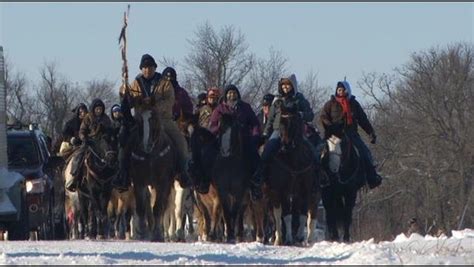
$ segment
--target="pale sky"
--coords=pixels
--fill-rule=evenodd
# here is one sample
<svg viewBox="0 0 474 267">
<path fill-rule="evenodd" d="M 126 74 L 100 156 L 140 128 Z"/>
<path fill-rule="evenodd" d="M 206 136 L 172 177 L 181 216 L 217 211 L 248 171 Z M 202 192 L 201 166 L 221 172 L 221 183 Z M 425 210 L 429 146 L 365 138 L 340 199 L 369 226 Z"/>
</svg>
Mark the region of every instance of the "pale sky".
<svg viewBox="0 0 474 267">
<path fill-rule="evenodd" d="M 407 62 L 411 53 L 461 41 L 473 43 L 474 29 L 474 3 L 269 3 L 158 3 L 131 3 L 128 33 L 128 50 L 130 77 L 134 77 L 139 71 L 138 65 L 142 54 L 149 53 L 157 59 L 164 56 L 178 60 L 181 64 L 190 47 L 185 39 L 192 38 L 197 25 L 208 21 L 217 29 L 224 25 L 233 25 L 245 34 L 251 51 L 259 57 L 267 57 L 270 46 L 280 51 L 289 59 L 289 70 L 297 75 L 300 80 L 312 69 L 318 73 L 320 85 L 335 86 L 336 82 L 346 76 L 353 86 L 353 94 L 362 94 L 356 85 L 363 72 L 389 72 Z M 32 80 L 39 79 L 39 69 L 45 61 L 55 60 L 59 65 L 59 70 L 71 80 L 80 83 L 96 78 L 107 78 L 119 82 L 121 73 L 121 61 L 118 43 L 118 37 L 122 24 L 122 19 L 127 3 L 5 3 L 0 4 L 0 43 L 4 48 L 5 53 L 16 69 L 26 72 Z M 178 79 L 182 68 L 177 67 Z M 158 65 L 160 73 L 165 66 Z"/>
</svg>

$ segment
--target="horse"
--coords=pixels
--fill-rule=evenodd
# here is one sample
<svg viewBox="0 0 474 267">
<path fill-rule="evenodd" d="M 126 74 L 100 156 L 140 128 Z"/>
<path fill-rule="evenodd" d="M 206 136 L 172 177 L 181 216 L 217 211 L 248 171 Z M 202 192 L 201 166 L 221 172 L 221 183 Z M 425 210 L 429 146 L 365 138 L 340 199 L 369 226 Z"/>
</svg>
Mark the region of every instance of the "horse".
<svg viewBox="0 0 474 267">
<path fill-rule="evenodd" d="M 322 188 L 322 199 L 323 205 L 326 211 L 326 219 L 328 234 L 328 239 L 332 241 L 339 241 L 339 232 L 338 227 L 342 222 L 343 226 L 343 242 L 350 242 L 350 227 L 352 223 L 352 211 L 355 205 L 358 190 L 362 187 L 365 175 L 362 159 L 357 148 L 346 134 L 340 134 L 340 136 L 333 135 L 327 139 L 326 146 L 321 155 L 321 161 L 323 170 L 322 175 L 326 175 L 329 180 L 329 185 Z"/>
<path fill-rule="evenodd" d="M 142 240 L 146 239 L 148 233 L 151 232 L 151 241 L 164 241 L 163 231 L 162 227 L 163 215 L 168 203 L 168 199 L 177 170 L 178 159 L 177 150 L 171 139 L 165 132 L 162 126 L 159 115 L 155 109 L 148 109 L 134 115 L 135 125 L 130 131 L 130 135 L 128 139 L 127 145 L 131 152 L 130 165 L 130 178 L 133 184 L 134 193 L 136 204 L 136 217 L 134 217 L 133 229 L 136 238 Z M 147 219 L 147 213 L 151 213 L 152 220 Z"/>
<path fill-rule="evenodd" d="M 79 185 L 77 190 L 78 194 L 78 199 L 81 206 L 81 216 L 86 216 L 84 220 L 87 225 L 86 231 L 87 237 L 92 238 L 103 239 L 108 231 L 108 226 L 107 206 L 111 196 L 112 190 L 111 182 L 117 173 L 118 162 L 117 159 L 117 144 L 115 139 L 111 134 L 104 132 L 94 139 L 90 145 L 85 145 L 84 163 L 82 167 L 84 171 L 84 177 Z"/>
<path fill-rule="evenodd" d="M 294 243 L 292 227 L 292 214 L 300 214 L 299 219 L 299 227 L 295 237 L 297 241 L 306 241 L 309 245 L 315 241 L 315 236 L 317 205 L 321 197 L 320 192 L 313 192 L 312 188 L 319 183 L 318 175 L 316 175 L 316 166 L 313 159 L 314 155 L 303 139 L 303 121 L 296 112 L 292 112 L 282 107 L 279 132 L 281 141 L 281 148 L 270 162 L 268 168 L 268 178 L 265 182 L 266 192 L 270 206 L 273 211 L 273 216 L 275 227 L 275 234 L 274 245 L 280 245 L 284 244 L 289 245 Z M 286 227 L 286 231 L 284 241 L 282 231 L 282 216 Z M 305 238 L 304 234 L 304 226 L 307 225 L 307 234 Z"/>
<path fill-rule="evenodd" d="M 133 186 L 129 186 L 128 190 L 123 192 L 119 192 L 116 188 L 112 190 L 112 194 L 110 200 L 108 204 L 108 216 L 110 220 L 113 224 L 113 231 L 111 235 L 117 239 L 127 239 L 133 238 L 133 233 L 131 227 L 131 220 L 135 213 L 136 209 L 136 205 L 134 196 L 133 191 Z"/>
<path fill-rule="evenodd" d="M 242 204 L 245 193 L 249 190 L 249 179 L 251 174 L 246 162 L 243 147 L 243 137 L 240 124 L 233 115 L 227 114 L 223 114 L 220 120 L 218 139 L 206 129 L 195 125 L 192 131 L 191 137 L 192 159 L 194 164 L 200 164 L 205 173 L 198 175 L 210 178 L 211 185 L 216 189 L 217 195 L 213 209 L 216 211 L 221 204 L 224 221 L 224 234 L 226 242 L 231 243 L 236 242 L 236 229 L 240 239 L 243 234 L 242 224 L 244 208 Z M 219 216 L 211 219 L 215 227 L 219 222 Z M 218 214 L 218 212 L 211 212 L 214 214 Z"/>
</svg>

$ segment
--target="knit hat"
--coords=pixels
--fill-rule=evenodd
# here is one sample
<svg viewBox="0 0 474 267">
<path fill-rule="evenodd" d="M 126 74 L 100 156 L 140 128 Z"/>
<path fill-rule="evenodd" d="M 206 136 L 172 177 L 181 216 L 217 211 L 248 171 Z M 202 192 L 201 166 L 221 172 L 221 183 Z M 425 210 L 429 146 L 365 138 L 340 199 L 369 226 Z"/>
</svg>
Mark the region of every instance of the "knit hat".
<svg viewBox="0 0 474 267">
<path fill-rule="evenodd" d="M 157 65 L 154 59 L 151 55 L 147 54 L 144 54 L 141 59 L 140 65 L 139 68 L 141 69 L 145 67 L 157 67 Z"/>
</svg>

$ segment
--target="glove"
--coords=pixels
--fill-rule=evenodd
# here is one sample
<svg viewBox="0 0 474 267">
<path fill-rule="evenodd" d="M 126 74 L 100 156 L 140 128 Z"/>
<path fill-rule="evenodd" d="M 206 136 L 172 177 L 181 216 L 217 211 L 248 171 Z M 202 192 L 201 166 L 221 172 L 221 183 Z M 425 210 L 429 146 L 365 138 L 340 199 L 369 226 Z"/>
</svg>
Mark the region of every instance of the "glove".
<svg viewBox="0 0 474 267">
<path fill-rule="evenodd" d="M 373 131 L 370 135 L 370 143 L 375 144 L 376 142 L 376 136 L 374 132 Z"/>
<path fill-rule="evenodd" d="M 70 143 L 74 146 L 77 146 L 81 144 L 81 142 L 79 138 L 73 137 L 70 139 Z"/>
</svg>

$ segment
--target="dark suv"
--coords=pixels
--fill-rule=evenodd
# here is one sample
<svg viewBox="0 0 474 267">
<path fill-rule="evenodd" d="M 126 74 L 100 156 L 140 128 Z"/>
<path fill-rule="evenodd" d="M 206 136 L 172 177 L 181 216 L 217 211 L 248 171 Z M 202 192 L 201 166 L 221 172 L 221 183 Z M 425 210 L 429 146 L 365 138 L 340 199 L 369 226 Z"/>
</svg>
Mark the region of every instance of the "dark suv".
<svg viewBox="0 0 474 267">
<path fill-rule="evenodd" d="M 26 180 L 26 195 L 28 212 L 29 229 L 32 231 L 37 231 L 39 239 L 53 239 L 54 224 L 53 216 L 54 198 L 54 191 L 52 178 L 47 172 L 50 155 L 48 148 L 47 137 L 34 123 L 27 127 L 21 126 L 9 126 L 7 131 L 8 163 L 9 170 L 18 172 L 24 176 Z"/>
</svg>

